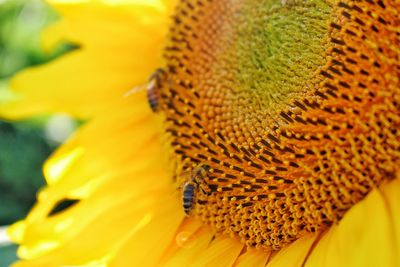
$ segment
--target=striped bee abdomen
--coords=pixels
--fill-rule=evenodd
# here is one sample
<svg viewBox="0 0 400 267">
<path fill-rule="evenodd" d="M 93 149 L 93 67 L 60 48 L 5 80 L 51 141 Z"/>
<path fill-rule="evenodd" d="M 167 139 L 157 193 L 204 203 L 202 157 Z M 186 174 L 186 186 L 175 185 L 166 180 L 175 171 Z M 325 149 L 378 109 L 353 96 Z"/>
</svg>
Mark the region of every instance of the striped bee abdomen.
<svg viewBox="0 0 400 267">
<path fill-rule="evenodd" d="M 183 204 L 184 212 L 188 215 L 189 215 L 194 205 L 195 198 L 195 194 L 196 186 L 192 183 L 186 183 L 183 188 Z"/>
<path fill-rule="evenodd" d="M 162 68 L 158 68 L 152 75 L 149 80 L 149 82 L 147 86 L 147 96 L 149 105 L 153 112 L 157 112 L 159 108 L 160 92 L 160 90 L 163 85 L 163 83 L 166 79 L 166 73 Z"/>
</svg>

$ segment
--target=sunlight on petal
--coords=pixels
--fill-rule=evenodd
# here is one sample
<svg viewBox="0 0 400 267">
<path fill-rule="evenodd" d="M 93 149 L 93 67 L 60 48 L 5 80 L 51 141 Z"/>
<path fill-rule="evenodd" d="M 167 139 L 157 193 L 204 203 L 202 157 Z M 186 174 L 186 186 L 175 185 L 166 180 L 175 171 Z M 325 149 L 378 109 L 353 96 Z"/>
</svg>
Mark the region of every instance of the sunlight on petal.
<svg viewBox="0 0 400 267">
<path fill-rule="evenodd" d="M 16 243 L 20 243 L 23 241 L 24 233 L 26 229 L 26 225 L 25 221 L 21 220 L 21 221 L 16 222 L 9 227 L 7 229 L 7 233 L 11 240 L 15 242 Z"/>
<path fill-rule="evenodd" d="M 72 150 L 68 153 L 64 154 L 59 157 L 54 157 L 47 161 L 45 165 L 44 166 L 44 172 L 46 179 L 46 180 L 49 185 L 56 183 L 58 180 L 68 169 L 84 152 L 84 148 L 80 147 L 78 147 L 73 150 Z"/>
</svg>

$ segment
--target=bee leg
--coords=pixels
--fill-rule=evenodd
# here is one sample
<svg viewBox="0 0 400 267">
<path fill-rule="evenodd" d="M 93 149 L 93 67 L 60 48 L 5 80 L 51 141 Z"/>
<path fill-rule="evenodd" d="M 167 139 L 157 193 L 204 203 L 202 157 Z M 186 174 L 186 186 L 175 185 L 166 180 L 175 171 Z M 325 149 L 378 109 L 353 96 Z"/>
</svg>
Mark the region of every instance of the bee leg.
<svg viewBox="0 0 400 267">
<path fill-rule="evenodd" d="M 208 201 L 204 200 L 197 200 L 197 204 L 202 205 L 206 204 Z"/>
<path fill-rule="evenodd" d="M 193 180 L 193 182 L 197 185 L 198 189 L 199 187 L 201 191 L 205 194 L 207 194 L 207 193 L 204 189 L 202 185 L 203 184 L 200 184 L 197 180 Z"/>
<path fill-rule="evenodd" d="M 199 186 L 199 187 L 204 194 L 208 196 L 209 196 L 214 192 L 216 191 L 216 188 L 212 187 L 211 188 L 208 184 L 206 187 L 207 188 L 206 190 L 202 187 L 204 186 Z"/>
<path fill-rule="evenodd" d="M 208 190 L 207 195 L 211 195 L 212 193 L 217 191 L 218 187 L 217 185 L 211 184 L 207 184 L 207 186 Z"/>
<path fill-rule="evenodd" d="M 200 187 L 199 185 L 199 187 L 204 194 L 208 195 L 208 194 L 201 185 Z"/>
</svg>

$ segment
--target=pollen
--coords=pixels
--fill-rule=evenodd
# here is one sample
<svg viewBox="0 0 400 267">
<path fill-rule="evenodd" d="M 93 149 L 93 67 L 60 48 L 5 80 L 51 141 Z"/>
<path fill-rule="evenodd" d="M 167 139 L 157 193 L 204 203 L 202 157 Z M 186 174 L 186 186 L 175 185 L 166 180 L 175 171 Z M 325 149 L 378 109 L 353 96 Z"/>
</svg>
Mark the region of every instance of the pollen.
<svg viewBox="0 0 400 267">
<path fill-rule="evenodd" d="M 186 174 L 202 164 L 211 166 L 200 185 L 207 190 L 197 190 L 194 209 L 190 216 L 196 216 L 220 234 L 227 234 L 237 238 L 250 247 L 276 250 L 311 232 L 321 232 L 339 221 L 350 208 L 365 197 L 371 190 L 396 177 L 400 166 L 400 3 L 396 1 L 330 1 L 312 0 L 308 1 L 246 0 L 182 0 L 176 11 L 168 45 L 165 50 L 167 78 L 160 89 L 159 107 L 176 170 L 176 186 L 184 184 L 188 179 Z"/>
</svg>

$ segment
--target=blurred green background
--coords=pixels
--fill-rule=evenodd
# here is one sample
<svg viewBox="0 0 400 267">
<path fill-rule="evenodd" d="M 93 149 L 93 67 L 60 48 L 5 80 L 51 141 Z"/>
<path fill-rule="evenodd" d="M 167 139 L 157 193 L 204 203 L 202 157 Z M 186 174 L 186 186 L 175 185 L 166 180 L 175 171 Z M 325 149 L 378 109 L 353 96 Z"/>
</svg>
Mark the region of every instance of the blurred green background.
<svg viewBox="0 0 400 267">
<path fill-rule="evenodd" d="M 45 184 L 42 173 L 42 164 L 49 155 L 56 147 L 76 126 L 75 122 L 65 115 L 55 115 L 55 116 L 16 122 L 9 122 L 0 119 L 0 227 L 8 225 L 24 217 L 32 206 L 36 197 L 36 191 Z M 44 63 L 73 48 L 69 44 L 62 45 L 50 54 L 42 51 L 40 45 L 40 32 L 47 25 L 57 19 L 57 14 L 40 0 L 0 0 L 0 99 L 9 85 L 9 81 L 13 74 L 24 68 Z M 15 252 L 16 246 L 2 243 L 0 239 L 0 267 L 7 266 L 16 259 Z"/>
</svg>

